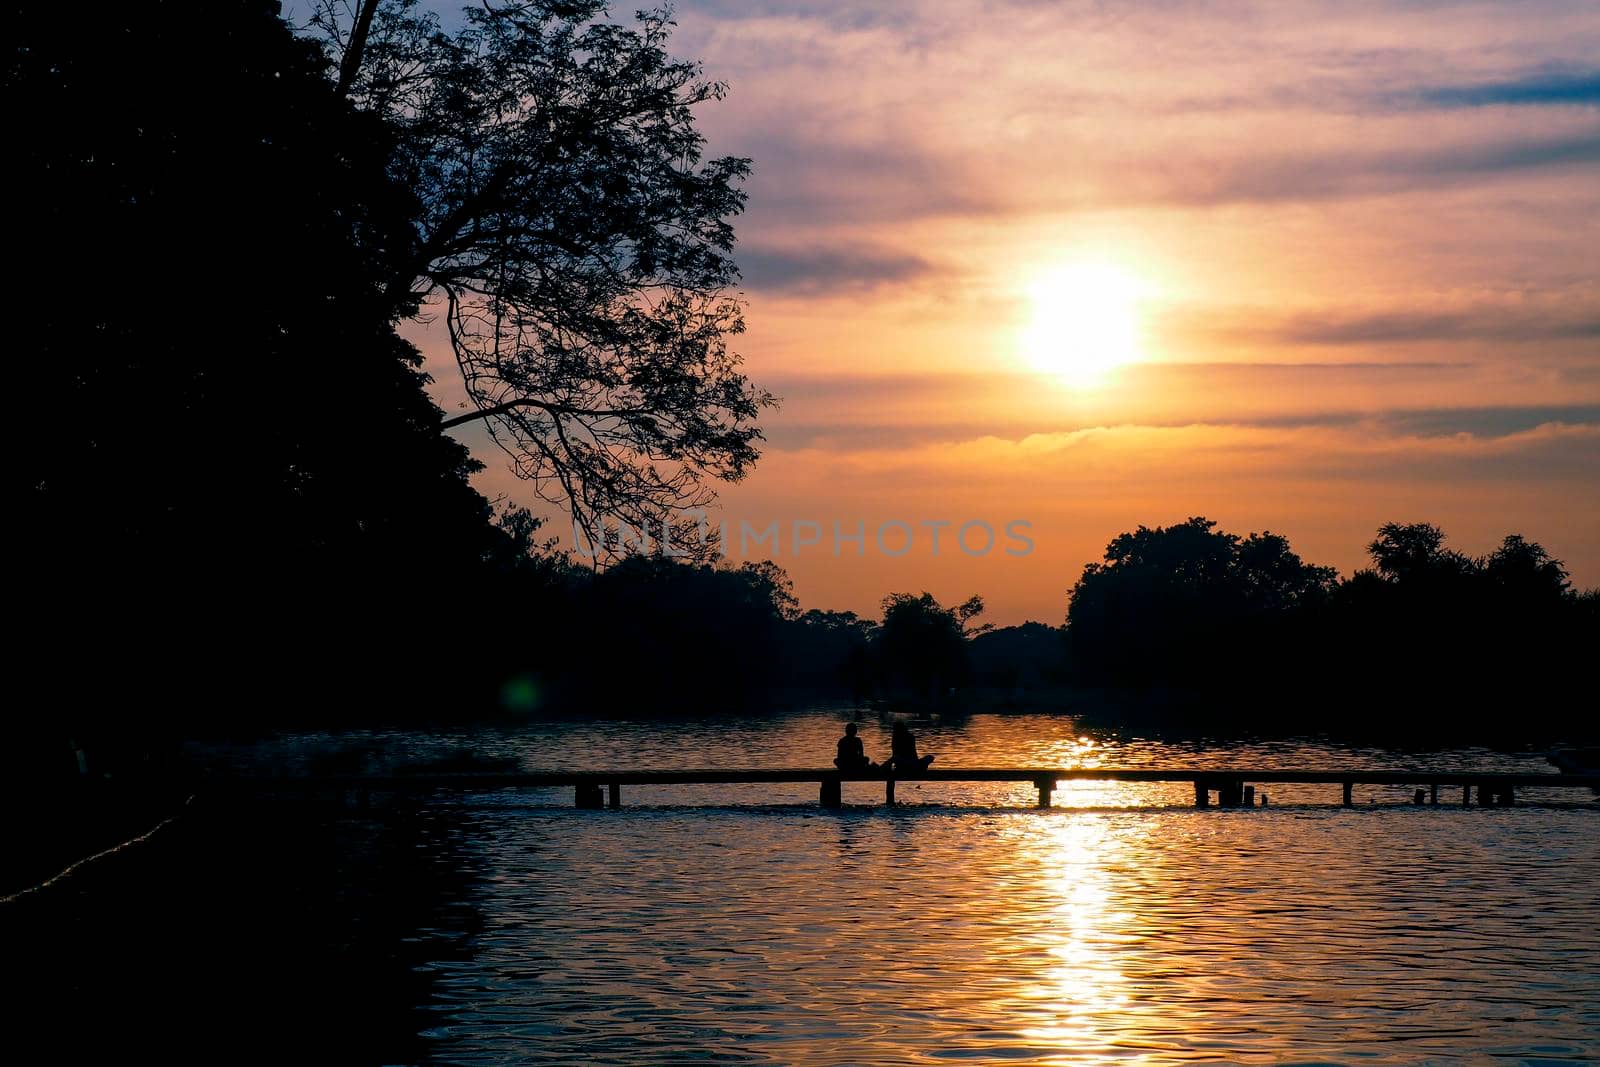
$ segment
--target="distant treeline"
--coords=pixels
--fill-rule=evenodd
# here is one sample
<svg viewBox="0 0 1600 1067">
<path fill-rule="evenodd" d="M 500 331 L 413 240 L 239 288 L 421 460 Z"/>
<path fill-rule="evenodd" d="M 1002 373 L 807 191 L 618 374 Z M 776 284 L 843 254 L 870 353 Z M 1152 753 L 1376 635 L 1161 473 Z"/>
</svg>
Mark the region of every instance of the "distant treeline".
<svg viewBox="0 0 1600 1067">
<path fill-rule="evenodd" d="M 947 608 L 927 594 L 891 594 L 877 620 L 837 611 L 799 610 L 787 575 L 773 562 L 714 567 L 639 556 L 599 573 L 527 556 L 523 603 L 549 606 L 527 617 L 548 619 L 523 645 L 505 644 L 495 658 L 513 669 L 500 693 L 506 707 L 644 711 L 744 709 L 779 694 L 828 692 L 905 707 L 1074 709 L 1097 707 L 1087 696 L 1207 725 L 1271 723 L 1288 729 L 1384 724 L 1447 728 L 1493 725 L 1585 731 L 1595 718 L 1581 694 L 1585 661 L 1600 638 L 1600 594 L 1572 590 L 1564 566 L 1538 545 L 1513 534 L 1485 558 L 1470 558 L 1447 547 L 1442 531 L 1429 524 L 1385 524 L 1368 547 L 1373 566 L 1342 580 L 1332 568 L 1307 564 L 1279 534 L 1232 535 L 1203 518 L 1121 534 L 1063 595 L 1065 625 L 1027 624 L 997 629 L 980 624 L 981 597 Z"/>
<path fill-rule="evenodd" d="M 1372 565 L 1342 580 L 1333 569 L 1306 564 L 1278 534 L 1230 535 L 1200 517 L 1181 524 L 1123 534 L 1109 544 L 1103 562 L 1089 565 L 1071 591 L 1065 636 L 1067 673 L 1077 684 L 1160 688 L 1186 695 L 1192 714 L 1216 722 L 1247 720 L 1291 727 L 1380 727 L 1423 731 L 1487 728 L 1511 734 L 1532 729 L 1594 729 L 1585 666 L 1600 638 L 1600 591 L 1574 591 L 1563 565 L 1538 544 L 1510 534 L 1490 555 L 1475 559 L 1447 547 L 1443 531 L 1431 524 L 1386 523 L 1367 547 Z"/>
</svg>

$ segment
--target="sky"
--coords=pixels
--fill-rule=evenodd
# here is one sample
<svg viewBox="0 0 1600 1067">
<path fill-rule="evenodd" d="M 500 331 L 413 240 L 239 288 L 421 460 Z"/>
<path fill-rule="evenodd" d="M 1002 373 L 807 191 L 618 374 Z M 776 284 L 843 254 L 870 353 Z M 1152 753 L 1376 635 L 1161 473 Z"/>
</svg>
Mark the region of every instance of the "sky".
<svg viewBox="0 0 1600 1067">
<path fill-rule="evenodd" d="M 751 545 L 792 574 L 802 606 L 876 613 L 885 593 L 929 591 L 946 603 L 981 593 L 995 623 L 1062 622 L 1072 582 L 1118 532 L 1205 515 L 1232 533 L 1279 532 L 1308 560 L 1352 572 L 1381 522 L 1434 521 L 1462 552 L 1486 554 L 1509 532 L 1531 537 L 1566 562 L 1578 586 L 1600 586 L 1600 14 L 1593 0 L 1522 2 L 1080 2 L 772 3 L 758 0 L 680 2 L 673 48 L 730 89 L 698 115 L 712 154 L 751 157 L 748 210 L 736 222 L 749 330 L 736 343 L 752 380 L 784 401 L 764 417 L 765 455 L 744 482 L 722 488 L 719 512 L 737 552 L 740 524 L 780 523 L 778 551 Z M 477 482 L 489 496 L 539 503 L 477 429 L 460 432 L 488 466 Z M 416 331 L 447 411 L 462 397 L 443 336 Z"/>
</svg>

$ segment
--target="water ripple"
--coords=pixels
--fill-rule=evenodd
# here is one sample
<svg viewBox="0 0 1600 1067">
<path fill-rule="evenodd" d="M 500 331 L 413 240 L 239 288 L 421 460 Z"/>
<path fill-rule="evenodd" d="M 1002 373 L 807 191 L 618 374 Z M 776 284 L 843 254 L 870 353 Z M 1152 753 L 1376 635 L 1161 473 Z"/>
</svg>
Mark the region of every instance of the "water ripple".
<svg viewBox="0 0 1600 1067">
<path fill-rule="evenodd" d="M 1600 1054 L 1600 815 L 1592 801 L 1488 810 L 1404 805 L 1410 790 L 1360 787 L 1356 811 L 1336 808 L 1337 787 L 1275 787 L 1271 809 L 1194 811 L 1187 785 L 1066 783 L 1051 811 L 1033 811 L 1029 786 L 902 783 L 903 809 L 880 810 L 881 787 L 848 786 L 845 812 L 819 812 L 813 786 L 627 788 L 622 811 L 575 811 L 565 790 L 436 798 L 461 824 L 479 921 L 466 958 L 433 962 L 432 1049 L 446 1063 L 799 1064 L 1272 1062 L 1276 1063 L 1593 1062 Z M 917 727 L 923 747 L 947 765 L 1340 765 L 1548 770 L 1537 753 L 1356 751 L 1304 740 L 1218 747 L 1079 737 L 1068 719 L 978 717 L 960 724 Z M 543 724 L 470 742 L 533 767 L 817 764 L 830 754 L 841 716 L 823 714 L 761 723 Z M 866 724 L 868 751 L 883 747 L 887 726 Z"/>
</svg>

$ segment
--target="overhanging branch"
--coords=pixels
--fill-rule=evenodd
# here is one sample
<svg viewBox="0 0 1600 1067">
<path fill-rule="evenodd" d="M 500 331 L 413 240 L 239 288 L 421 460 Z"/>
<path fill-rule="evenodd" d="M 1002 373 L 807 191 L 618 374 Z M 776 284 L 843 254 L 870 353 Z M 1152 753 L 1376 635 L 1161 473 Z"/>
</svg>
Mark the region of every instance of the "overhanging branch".
<svg viewBox="0 0 1600 1067">
<path fill-rule="evenodd" d="M 440 425 L 440 429 L 448 429 L 470 422 L 508 413 L 520 407 L 533 407 L 553 414 L 599 418 L 635 416 L 646 413 L 648 409 L 639 408 L 627 409 L 592 409 L 547 402 L 529 397 L 520 397 L 444 420 Z"/>
<path fill-rule="evenodd" d="M 365 0 L 357 12 L 355 17 L 350 40 L 345 49 L 340 65 L 337 93 L 342 97 L 348 95 L 360 71 L 371 26 L 378 4 L 378 0 Z"/>
</svg>

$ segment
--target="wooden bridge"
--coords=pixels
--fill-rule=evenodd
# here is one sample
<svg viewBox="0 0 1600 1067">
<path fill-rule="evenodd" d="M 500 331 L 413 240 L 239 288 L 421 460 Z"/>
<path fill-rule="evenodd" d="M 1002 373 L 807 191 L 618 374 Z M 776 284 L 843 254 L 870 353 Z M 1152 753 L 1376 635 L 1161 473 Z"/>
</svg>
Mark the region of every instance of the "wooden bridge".
<svg viewBox="0 0 1600 1067">
<path fill-rule="evenodd" d="M 894 804 L 896 781 L 1029 783 L 1038 790 L 1038 807 L 1049 807 L 1057 784 L 1071 781 L 1180 782 L 1193 784 L 1195 807 L 1209 807 L 1214 792 L 1221 807 L 1258 806 L 1257 786 L 1279 783 L 1336 785 L 1342 787 L 1342 805 L 1352 807 L 1354 785 L 1412 785 L 1414 803 L 1440 804 L 1440 789 L 1461 788 L 1461 804 L 1487 807 L 1513 805 L 1519 788 L 1544 787 L 1600 789 L 1600 775 L 1489 772 L 1473 770 L 1406 771 L 1377 769 L 1139 768 L 970 768 L 946 767 L 911 776 L 895 776 L 884 772 L 844 773 L 834 769 L 755 769 L 641 770 L 461 773 L 372 776 L 343 775 L 245 780 L 274 788 L 309 789 L 356 789 L 363 793 L 573 787 L 578 808 L 620 807 L 622 786 L 791 783 L 818 783 L 822 808 L 842 808 L 842 785 L 847 782 L 883 782 L 887 804 Z M 1268 794 L 1260 792 L 1259 805 L 1266 806 Z"/>
</svg>

